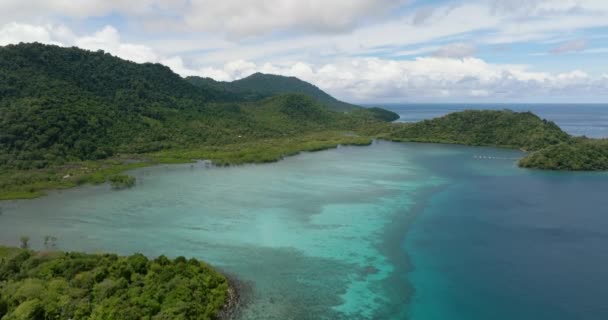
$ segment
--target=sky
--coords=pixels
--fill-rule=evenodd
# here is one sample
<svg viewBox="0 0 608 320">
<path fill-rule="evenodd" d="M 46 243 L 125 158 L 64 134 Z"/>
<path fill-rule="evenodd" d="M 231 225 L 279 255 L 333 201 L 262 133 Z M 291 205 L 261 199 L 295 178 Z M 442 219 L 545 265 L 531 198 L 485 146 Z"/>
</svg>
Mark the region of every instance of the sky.
<svg viewBox="0 0 608 320">
<path fill-rule="evenodd" d="M 230 82 L 257 72 L 295 76 L 312 83 L 340 99 L 360 103 L 471 102 L 608 103 L 608 0 L 344 0 L 5 0 L 0 0 L 0 45 L 28 42 L 39 42 L 108 52 L 116 56 L 139 63 L 149 62 L 165 64 L 182 76 L 202 76 Z"/>
</svg>

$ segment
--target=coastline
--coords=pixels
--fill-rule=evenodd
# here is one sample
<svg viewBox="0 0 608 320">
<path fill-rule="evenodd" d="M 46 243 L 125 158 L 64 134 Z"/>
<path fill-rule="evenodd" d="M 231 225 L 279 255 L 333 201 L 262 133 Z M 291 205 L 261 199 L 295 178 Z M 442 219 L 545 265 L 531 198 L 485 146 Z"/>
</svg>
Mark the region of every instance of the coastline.
<svg viewBox="0 0 608 320">
<path fill-rule="evenodd" d="M 217 315 L 217 320 L 234 320 L 238 318 L 242 310 L 249 302 L 249 298 L 251 290 L 251 285 L 248 283 L 239 279 L 236 275 L 229 273 L 225 273 L 220 269 L 217 271 L 224 275 L 228 282 L 228 297 L 224 306 Z"/>
<path fill-rule="evenodd" d="M 369 146 L 376 140 L 399 143 L 441 144 L 480 147 L 489 147 L 516 150 L 521 150 L 521 148 L 510 146 L 480 145 L 470 145 L 456 142 L 436 141 L 421 141 L 369 136 L 343 136 L 347 138 L 354 138 L 358 140 L 347 139 L 343 141 L 326 143 L 326 141 L 317 140 L 309 141 L 310 145 L 294 149 L 285 149 L 285 153 L 279 153 L 265 159 L 236 159 L 234 154 L 223 153 L 224 158 L 212 156 L 205 159 L 206 149 L 168 150 L 157 153 L 134 155 L 121 160 L 124 162 L 119 165 L 102 169 L 101 172 L 93 172 L 97 175 L 94 180 L 82 183 L 67 181 L 67 185 L 60 183 L 43 188 L 34 192 L 17 193 L 11 192 L 0 192 L 0 202 L 12 200 L 27 200 L 46 196 L 48 192 L 69 189 L 86 184 L 96 185 L 106 183 L 108 178 L 113 175 L 122 174 L 131 170 L 160 165 L 196 163 L 198 161 L 208 161 L 215 166 L 235 166 L 278 162 L 288 157 L 295 156 L 304 152 L 318 152 L 337 148 L 341 146 Z M 534 169 L 528 168 L 519 167 L 523 169 Z"/>
<path fill-rule="evenodd" d="M 340 146 L 369 146 L 374 142 L 374 137 L 354 135 L 343 132 L 323 132 L 311 136 L 307 135 L 302 137 L 257 141 L 241 145 L 221 147 L 204 147 L 178 150 L 172 149 L 161 151 L 155 153 L 124 155 L 120 157 L 96 161 L 88 161 L 44 169 L 34 170 L 0 172 L 0 177 L 10 182 L 11 179 L 18 180 L 20 175 L 26 176 L 24 183 L 20 181 L 0 185 L 0 202 L 10 200 L 27 200 L 46 196 L 47 192 L 68 189 L 88 184 L 95 185 L 106 183 L 110 177 L 135 169 L 167 164 L 185 164 L 203 160 L 209 161 L 216 166 L 234 166 L 238 165 L 272 163 L 280 161 L 287 157 L 294 156 L 304 152 L 315 152 L 338 148 Z"/>
</svg>

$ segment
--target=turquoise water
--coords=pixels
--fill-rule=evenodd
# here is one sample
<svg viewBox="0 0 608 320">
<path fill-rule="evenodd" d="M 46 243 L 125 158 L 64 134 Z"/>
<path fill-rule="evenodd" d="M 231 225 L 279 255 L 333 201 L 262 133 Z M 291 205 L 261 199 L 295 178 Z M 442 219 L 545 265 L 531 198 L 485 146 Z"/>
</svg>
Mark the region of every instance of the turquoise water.
<svg viewBox="0 0 608 320">
<path fill-rule="evenodd" d="M 608 177 L 603 174 L 573 174 L 547 173 L 517 169 L 514 159 L 522 155 L 517 151 L 456 146 L 380 142 L 368 147 L 346 147 L 291 157 L 279 163 L 208 169 L 204 164 L 161 166 L 134 171 L 139 183 L 132 190 L 114 191 L 107 186 L 88 186 L 54 193 L 40 200 L 1 202 L 0 244 L 17 245 L 20 235 L 30 235 L 33 245 L 40 249 L 44 235 L 57 235 L 60 249 L 127 253 L 142 252 L 148 255 L 191 256 L 203 259 L 251 285 L 241 319 L 544 319 L 605 319 L 608 315 L 603 298 L 608 295 L 608 258 L 604 250 L 608 244 L 608 220 L 606 216 Z M 481 161 L 479 155 L 493 157 Z"/>
</svg>

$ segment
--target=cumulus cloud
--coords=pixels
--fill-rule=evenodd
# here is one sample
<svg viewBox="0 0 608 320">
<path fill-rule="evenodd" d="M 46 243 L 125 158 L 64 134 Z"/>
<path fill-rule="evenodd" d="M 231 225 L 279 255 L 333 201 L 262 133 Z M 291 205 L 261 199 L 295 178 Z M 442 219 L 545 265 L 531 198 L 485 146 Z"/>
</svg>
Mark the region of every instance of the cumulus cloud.
<svg viewBox="0 0 608 320">
<path fill-rule="evenodd" d="M 74 45 L 84 49 L 95 50 L 103 50 L 124 59 L 140 63 L 147 62 L 155 62 L 159 61 L 158 55 L 149 47 L 142 45 L 126 43 L 122 43 L 118 32 L 113 26 L 106 26 L 101 30 L 90 36 L 78 38 L 74 41 Z"/>
<path fill-rule="evenodd" d="M 554 48 L 550 50 L 551 53 L 556 54 L 560 54 L 574 52 L 578 52 L 582 51 L 587 48 L 587 44 L 588 44 L 587 40 L 581 39 L 579 40 L 574 40 L 565 42 Z"/>
<path fill-rule="evenodd" d="M 4 45 L 22 42 L 36 42 L 53 43 L 50 32 L 47 28 L 40 26 L 29 25 L 25 24 L 11 23 L 0 28 L 0 45 Z"/>
<path fill-rule="evenodd" d="M 10 23 L 0 27 L 0 45 L 15 44 L 22 42 L 37 42 L 65 46 L 75 46 L 92 51 L 103 50 L 121 58 L 139 63 L 148 62 L 159 62 L 162 57 L 151 48 L 144 45 L 123 42 L 117 29 L 111 26 L 107 26 L 96 32 L 90 35 L 78 36 L 73 33 L 70 29 L 64 26 L 44 25 L 37 25 L 14 23 Z"/>
<path fill-rule="evenodd" d="M 62 26 L 45 25 L 41 26 L 11 23 L 0 27 L 0 43 L 5 44 L 27 40 L 70 46 L 74 45 L 91 50 L 104 50 L 122 58 L 138 62 L 158 62 L 163 63 L 182 76 L 194 75 L 211 77 L 217 80 L 229 81 L 245 77 L 256 72 L 279 74 L 298 77 L 310 82 L 347 101 L 360 102 L 370 102 L 447 99 L 451 100 L 516 99 L 524 100 L 534 97 L 551 97 L 566 94 L 573 97 L 578 95 L 604 97 L 608 94 L 608 75 L 594 76 L 580 70 L 560 73 L 536 72 L 523 65 L 494 64 L 472 56 L 474 49 L 465 44 L 456 43 L 442 48 L 427 47 L 420 52 L 436 52 L 435 55 L 413 59 L 370 58 L 342 56 L 322 63 L 315 63 L 305 59 L 275 60 L 271 63 L 237 58 L 223 64 L 195 63 L 191 56 L 187 59 L 178 54 L 163 54 L 149 46 L 124 41 L 116 28 L 107 26 L 91 34 L 79 35 Z"/>
<path fill-rule="evenodd" d="M 334 0 L 330 1 L 318 0 L 225 0 L 221 1 L 209 0 L 89 0 L 83 1 L 61 0 L 2 0 L 0 4 L 0 23 L 16 20 L 39 23 L 43 19 L 56 15 L 78 18 L 97 17 L 115 13 L 139 17 L 136 21 L 145 25 L 153 25 L 156 30 L 165 27 L 178 28 L 187 26 L 190 30 L 224 32 L 234 36 L 242 36 L 257 35 L 277 31 L 313 31 L 322 33 L 349 30 L 363 22 L 380 17 L 403 4 L 409 0 Z"/>
<path fill-rule="evenodd" d="M 471 100 L 490 97 L 494 99 L 523 99 L 553 95 L 559 95 L 566 91 L 570 93 L 593 93 L 605 96 L 606 78 L 594 78 L 580 70 L 556 74 L 530 71 L 526 66 L 490 64 L 478 58 L 465 58 L 459 59 L 439 57 L 427 57 L 410 60 L 395 60 L 375 58 L 357 58 L 318 66 L 301 62 L 290 64 L 268 64 L 258 65 L 241 61 L 227 64 L 220 68 L 207 68 L 192 72 L 204 76 L 214 77 L 221 74 L 221 80 L 233 80 L 257 72 L 272 73 L 302 78 L 346 100 L 364 102 L 416 100 L 459 99 Z"/>
</svg>

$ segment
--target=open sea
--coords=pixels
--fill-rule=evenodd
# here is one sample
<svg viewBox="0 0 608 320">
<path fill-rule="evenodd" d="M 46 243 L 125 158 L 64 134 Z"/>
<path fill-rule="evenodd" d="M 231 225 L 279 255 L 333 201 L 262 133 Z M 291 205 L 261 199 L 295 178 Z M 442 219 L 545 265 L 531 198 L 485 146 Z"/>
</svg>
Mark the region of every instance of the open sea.
<svg viewBox="0 0 608 320">
<path fill-rule="evenodd" d="M 29 235 L 34 248 L 41 248 L 44 235 L 57 236 L 59 249 L 128 254 L 138 252 L 150 255 L 186 256 L 203 259 L 248 284 L 241 319 L 348 319 L 479 320 L 603 320 L 608 319 L 608 173 L 547 172 L 517 168 L 516 161 L 524 154 L 517 150 L 433 144 L 378 142 L 366 147 L 345 147 L 290 157 L 277 163 L 228 167 L 207 167 L 203 163 L 157 166 L 132 171 L 138 182 L 131 190 L 114 191 L 107 185 L 87 186 L 56 192 L 36 200 L 0 202 L 0 245 L 18 245 L 20 235 Z M 565 116 L 576 112 L 562 106 L 530 106 L 531 110 L 557 122 L 574 135 L 605 136 L 608 111 L 596 106 L 578 107 L 575 119 Z M 410 106 L 391 106 L 406 122 L 432 117 L 461 107 L 434 105 L 432 109 Z"/>
<path fill-rule="evenodd" d="M 448 113 L 470 109 L 492 109 L 496 110 L 509 109 L 515 111 L 530 111 L 544 118 L 555 122 L 565 131 L 573 135 L 597 138 L 608 138 L 608 104 L 386 104 L 379 106 L 398 113 L 402 118 L 398 121 L 409 122 L 415 122 L 442 116 Z"/>
</svg>

